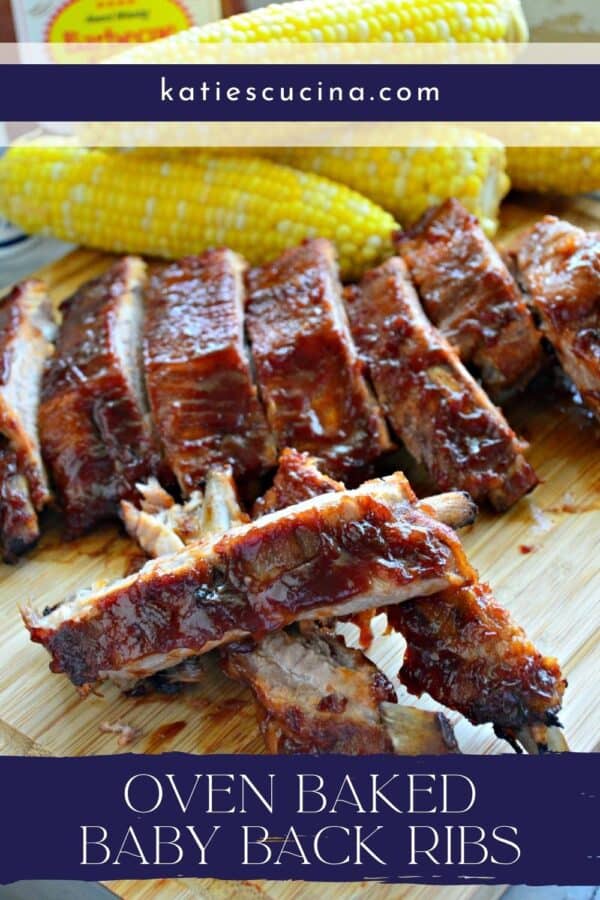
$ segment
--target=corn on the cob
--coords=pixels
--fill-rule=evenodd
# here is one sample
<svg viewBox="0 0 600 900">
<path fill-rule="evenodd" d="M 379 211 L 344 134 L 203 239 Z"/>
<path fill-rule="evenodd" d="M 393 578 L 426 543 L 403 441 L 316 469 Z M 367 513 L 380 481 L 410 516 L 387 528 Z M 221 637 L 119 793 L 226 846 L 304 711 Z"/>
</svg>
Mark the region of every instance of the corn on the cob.
<svg viewBox="0 0 600 900">
<path fill-rule="evenodd" d="M 0 160 L 0 212 L 30 233 L 42 233 L 109 251 L 142 253 L 170 258 L 225 245 L 243 254 L 252 263 L 262 263 L 306 237 L 323 236 L 336 242 L 343 278 L 353 278 L 391 252 L 391 233 L 397 226 L 392 216 L 362 196 L 332 181 L 257 158 L 197 154 L 190 160 L 141 159 L 122 154 L 83 149 L 65 140 L 45 147 L 35 142 L 14 145 Z"/>
<path fill-rule="evenodd" d="M 508 169 L 513 186 L 518 189 L 545 192 L 572 194 L 600 190 L 600 147 L 507 147 Z"/>
<path fill-rule="evenodd" d="M 336 180 L 359 192 L 389 211 L 404 226 L 417 220 L 427 208 L 449 197 L 456 197 L 478 218 L 489 236 L 496 231 L 499 205 L 509 188 L 509 180 L 505 172 L 505 152 L 500 143 L 483 135 L 449 128 L 443 145 L 433 140 L 428 146 L 396 148 L 270 148 L 258 151 L 271 159 Z M 453 146 L 454 139 L 462 144 Z"/>
<path fill-rule="evenodd" d="M 156 62 L 188 62 L 198 58 L 194 50 L 198 44 L 217 43 L 311 42 L 315 43 L 442 42 L 453 41 L 460 42 L 527 41 L 527 26 L 519 0 L 435 0 L 367 0 L 296 0 L 296 2 L 272 5 L 247 13 L 197 27 L 124 54 L 123 59 Z"/>
</svg>

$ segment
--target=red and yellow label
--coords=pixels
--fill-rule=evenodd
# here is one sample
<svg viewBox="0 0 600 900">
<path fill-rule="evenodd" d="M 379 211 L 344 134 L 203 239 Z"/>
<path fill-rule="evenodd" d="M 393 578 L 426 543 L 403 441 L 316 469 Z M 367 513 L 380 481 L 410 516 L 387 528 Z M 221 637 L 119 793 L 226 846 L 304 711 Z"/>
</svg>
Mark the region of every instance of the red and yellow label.
<svg viewBox="0 0 600 900">
<path fill-rule="evenodd" d="M 181 0 L 67 0 L 56 12 L 47 26 L 45 41 L 55 43 L 141 43 L 165 37 L 192 26 L 193 18 Z"/>
</svg>

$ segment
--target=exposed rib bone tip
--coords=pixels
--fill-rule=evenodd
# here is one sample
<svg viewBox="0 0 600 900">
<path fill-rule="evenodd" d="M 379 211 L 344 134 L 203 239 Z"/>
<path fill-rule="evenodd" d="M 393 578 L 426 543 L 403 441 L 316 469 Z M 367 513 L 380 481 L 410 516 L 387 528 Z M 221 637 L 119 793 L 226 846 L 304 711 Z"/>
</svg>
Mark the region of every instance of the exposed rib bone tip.
<svg viewBox="0 0 600 900">
<path fill-rule="evenodd" d="M 453 491 L 425 498 L 418 504 L 421 509 L 426 512 L 430 509 L 435 517 L 449 526 L 456 529 L 472 524 L 477 516 L 477 506 L 471 497 L 467 492 Z"/>
<path fill-rule="evenodd" d="M 562 729 L 556 726 L 540 726 L 525 726 L 518 731 L 516 735 L 516 739 L 527 753 L 533 755 L 540 755 L 546 753 L 554 753 L 571 752 Z"/>
</svg>

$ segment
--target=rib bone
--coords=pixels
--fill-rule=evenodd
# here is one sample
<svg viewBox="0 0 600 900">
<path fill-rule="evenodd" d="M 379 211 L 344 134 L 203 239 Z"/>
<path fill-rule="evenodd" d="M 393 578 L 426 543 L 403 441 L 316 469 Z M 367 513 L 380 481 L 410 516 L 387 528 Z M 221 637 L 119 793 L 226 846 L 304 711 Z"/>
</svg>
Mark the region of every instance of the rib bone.
<svg viewBox="0 0 600 900">
<path fill-rule="evenodd" d="M 278 630 L 294 621 L 348 614 L 390 603 L 394 604 L 463 583 L 469 567 L 454 531 L 406 502 L 406 478 L 397 475 L 367 483 L 357 490 L 324 495 L 230 530 L 225 535 L 191 545 L 175 554 L 148 562 L 139 572 L 99 590 L 84 591 L 43 617 L 28 608 L 22 613 L 33 640 L 43 644 L 52 655 L 51 670 L 66 673 L 77 686 L 90 685 L 116 672 L 148 673 L 148 660 L 172 652 L 182 659 L 247 636 Z M 436 510 L 442 518 L 447 505 L 455 518 L 456 503 L 447 499 Z M 466 520 L 472 516 L 472 505 L 463 497 Z"/>
</svg>

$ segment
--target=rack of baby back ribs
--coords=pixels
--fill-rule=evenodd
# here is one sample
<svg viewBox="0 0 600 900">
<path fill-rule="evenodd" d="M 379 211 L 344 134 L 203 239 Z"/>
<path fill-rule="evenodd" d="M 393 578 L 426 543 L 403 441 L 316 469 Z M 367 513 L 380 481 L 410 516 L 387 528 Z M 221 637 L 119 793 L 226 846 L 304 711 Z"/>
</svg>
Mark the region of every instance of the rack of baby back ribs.
<svg viewBox="0 0 600 900">
<path fill-rule="evenodd" d="M 22 609 L 31 638 L 50 652 L 52 672 L 65 673 L 84 695 L 106 678 L 135 693 L 202 679 L 198 658 L 211 650 L 221 655 L 224 672 L 253 689 L 267 748 L 273 752 L 417 753 L 458 751 L 445 715 L 399 705 L 392 685 L 360 649 L 350 649 L 336 631 L 336 618 L 355 618 L 363 632 L 377 611 L 385 608 L 389 624 L 408 644 L 398 678 L 413 694 L 426 694 L 477 724 L 492 723 L 497 734 L 528 753 L 567 749 L 557 720 L 566 684 L 556 661 L 538 652 L 468 562 L 456 532 L 475 518 L 475 502 L 505 510 L 536 486 L 536 475 L 525 456 L 526 447 L 494 403 L 524 389 L 545 362 L 556 359 L 590 409 L 600 417 L 600 240 L 566 222 L 548 216 L 520 238 L 505 261 L 458 202 L 450 200 L 429 211 L 413 229 L 393 236 L 397 254 L 345 289 L 340 283 L 333 246 L 323 239 L 310 240 L 253 270 L 234 251 L 219 249 L 149 269 L 140 258 L 124 258 L 61 305 L 61 322 L 52 353 L 52 319 L 42 284 L 31 281 L 14 289 L 2 304 L 2 541 L 7 561 L 33 544 L 38 536 L 37 513 L 51 500 L 42 456 L 70 537 L 118 515 L 150 559 L 140 570 L 106 586 L 89 588 L 42 612 Z M 401 472 L 373 478 L 399 443 L 421 464 L 439 493 L 419 500 Z"/>
</svg>

